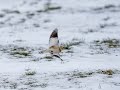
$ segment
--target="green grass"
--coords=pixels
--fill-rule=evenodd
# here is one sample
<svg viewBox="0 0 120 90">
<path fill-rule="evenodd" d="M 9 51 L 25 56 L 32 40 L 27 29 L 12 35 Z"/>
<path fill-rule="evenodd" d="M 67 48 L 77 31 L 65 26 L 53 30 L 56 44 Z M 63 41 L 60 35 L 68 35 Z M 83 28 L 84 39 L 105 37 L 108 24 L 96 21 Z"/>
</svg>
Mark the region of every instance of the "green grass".
<svg viewBox="0 0 120 90">
<path fill-rule="evenodd" d="M 47 0 L 49 1 L 45 3 L 47 4 L 44 5 L 45 10 L 43 11 L 46 12 L 55 10 L 59 10 L 63 7 L 59 6 L 53 6 L 51 1 L 49 0 Z"/>
<path fill-rule="evenodd" d="M 46 11 L 50 11 L 62 9 L 61 8 L 60 6 L 55 7 L 51 6 L 49 7 L 48 7 L 44 10 Z"/>
<path fill-rule="evenodd" d="M 85 78 L 90 76 L 94 73 L 90 72 L 85 73 L 87 72 L 77 72 L 79 73 L 74 73 L 72 76 L 72 77 L 77 78 Z"/>
<path fill-rule="evenodd" d="M 31 56 L 32 52 L 33 51 L 35 50 L 33 50 L 29 47 L 22 47 L 18 46 L 11 44 L 13 45 L 1 46 L 0 47 L 1 47 L 0 50 L 1 51 L 4 53 L 5 53 L 14 57 L 22 58 Z"/>
<path fill-rule="evenodd" d="M 34 71 L 28 70 L 30 71 L 26 71 L 25 74 L 27 76 L 32 76 L 36 74 L 36 72 Z"/>
<path fill-rule="evenodd" d="M 71 74 L 71 77 L 76 78 L 84 78 L 92 76 L 92 75 L 95 73 L 91 71 L 87 72 L 75 71 Z"/>
<path fill-rule="evenodd" d="M 62 43 L 61 46 L 64 50 L 69 50 L 73 47 L 71 46 L 77 46 L 81 44 L 82 43 L 84 43 L 84 40 L 83 39 L 79 40 L 80 39 L 73 38 L 72 40 L 65 43 Z"/>
<path fill-rule="evenodd" d="M 31 50 L 30 52 L 29 48 L 25 47 L 21 47 L 15 46 L 17 47 L 12 47 L 10 51 L 9 50 L 10 55 L 14 55 L 12 56 L 17 57 L 21 58 L 31 56 Z"/>
<path fill-rule="evenodd" d="M 108 69 L 104 70 L 100 69 L 101 70 L 90 71 L 86 72 L 82 72 L 78 70 L 79 71 L 74 71 L 70 74 L 66 74 L 69 75 L 71 76 L 69 77 L 76 78 L 83 78 L 92 77 L 93 75 L 100 74 L 111 76 L 115 74 L 116 74 L 120 73 L 120 71 L 116 70 Z"/>
<path fill-rule="evenodd" d="M 53 57 L 51 56 L 45 56 L 39 59 L 41 60 L 52 61 L 53 59 Z"/>
<path fill-rule="evenodd" d="M 11 55 L 16 56 L 17 55 L 24 56 L 27 57 L 25 56 L 30 56 L 30 53 L 26 51 L 14 51 L 16 52 L 12 52 Z"/>
<path fill-rule="evenodd" d="M 109 48 L 115 48 L 120 47 L 120 40 L 116 39 L 112 39 L 108 38 L 109 39 L 104 39 L 100 41 L 101 40 L 97 40 L 93 41 L 97 44 L 95 45 L 104 45 L 108 47 Z"/>
<path fill-rule="evenodd" d="M 53 59 L 53 57 L 49 56 L 45 56 L 44 59 Z"/>
</svg>

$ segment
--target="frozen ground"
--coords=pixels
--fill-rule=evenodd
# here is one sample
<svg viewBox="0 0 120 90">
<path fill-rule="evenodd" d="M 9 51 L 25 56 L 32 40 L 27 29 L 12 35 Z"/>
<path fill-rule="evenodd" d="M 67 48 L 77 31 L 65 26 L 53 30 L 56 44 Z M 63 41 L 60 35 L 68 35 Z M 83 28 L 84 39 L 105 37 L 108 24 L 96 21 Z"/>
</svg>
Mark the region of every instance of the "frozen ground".
<svg viewBox="0 0 120 90">
<path fill-rule="evenodd" d="M 120 0 L 0 0 L 0 61 L 0 90 L 120 90 Z M 59 59 L 46 57 L 49 53 L 42 52 L 48 48 L 49 36 L 53 29 L 59 28 L 59 37 L 61 45 L 65 47 L 61 54 L 61 58 L 65 61 L 61 62 Z"/>
</svg>

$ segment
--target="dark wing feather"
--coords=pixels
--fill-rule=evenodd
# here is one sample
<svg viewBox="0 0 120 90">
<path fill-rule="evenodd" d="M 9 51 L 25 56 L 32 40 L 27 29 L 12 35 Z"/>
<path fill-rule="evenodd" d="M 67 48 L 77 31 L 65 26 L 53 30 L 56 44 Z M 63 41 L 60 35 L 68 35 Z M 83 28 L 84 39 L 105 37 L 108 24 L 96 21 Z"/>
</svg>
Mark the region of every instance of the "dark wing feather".
<svg viewBox="0 0 120 90">
<path fill-rule="evenodd" d="M 50 36 L 50 38 L 54 38 L 58 37 L 58 29 L 57 29 L 53 30 L 53 31 Z"/>
</svg>

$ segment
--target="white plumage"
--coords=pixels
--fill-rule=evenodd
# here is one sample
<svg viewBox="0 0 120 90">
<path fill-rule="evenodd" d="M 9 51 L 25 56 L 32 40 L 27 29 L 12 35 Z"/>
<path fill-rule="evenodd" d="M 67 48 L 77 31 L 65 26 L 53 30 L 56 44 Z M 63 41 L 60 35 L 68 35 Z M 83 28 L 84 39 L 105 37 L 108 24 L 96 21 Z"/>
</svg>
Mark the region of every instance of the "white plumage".
<svg viewBox="0 0 120 90">
<path fill-rule="evenodd" d="M 50 36 L 49 41 L 49 51 L 51 54 L 51 55 L 61 59 L 63 61 L 59 56 L 59 54 L 61 51 L 60 47 L 59 46 L 58 32 L 58 29 L 57 29 L 53 30 L 53 31 Z"/>
<path fill-rule="evenodd" d="M 50 38 L 49 43 L 49 47 L 54 46 L 59 46 L 59 42 L 58 38 Z"/>
<path fill-rule="evenodd" d="M 53 30 L 53 31 L 50 36 L 49 41 L 49 47 L 50 53 L 54 55 L 58 55 L 60 51 L 59 44 L 58 33 L 58 29 L 57 29 Z"/>
</svg>

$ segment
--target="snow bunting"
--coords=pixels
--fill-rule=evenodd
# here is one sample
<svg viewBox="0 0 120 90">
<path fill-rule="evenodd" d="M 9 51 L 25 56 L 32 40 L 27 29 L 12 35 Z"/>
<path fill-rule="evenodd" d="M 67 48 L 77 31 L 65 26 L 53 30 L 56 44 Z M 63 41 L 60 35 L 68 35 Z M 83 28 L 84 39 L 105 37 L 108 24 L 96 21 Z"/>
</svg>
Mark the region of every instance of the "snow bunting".
<svg viewBox="0 0 120 90">
<path fill-rule="evenodd" d="M 60 51 L 61 53 L 61 48 L 59 46 L 58 31 L 58 29 L 57 29 L 53 30 L 53 31 L 50 36 L 49 41 L 49 51 L 51 55 L 61 59 L 62 60 L 59 56 Z"/>
</svg>

